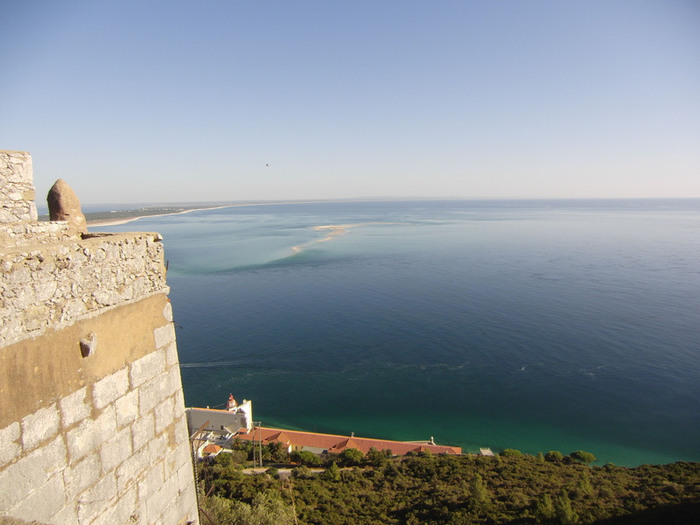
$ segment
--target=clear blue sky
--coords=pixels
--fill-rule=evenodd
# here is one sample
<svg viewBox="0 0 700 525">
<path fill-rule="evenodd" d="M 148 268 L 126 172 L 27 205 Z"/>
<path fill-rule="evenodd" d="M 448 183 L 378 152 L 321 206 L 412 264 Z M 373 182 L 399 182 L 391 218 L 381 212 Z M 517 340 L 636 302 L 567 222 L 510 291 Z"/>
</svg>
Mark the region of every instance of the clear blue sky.
<svg viewBox="0 0 700 525">
<path fill-rule="evenodd" d="M 39 200 L 58 177 L 68 180 L 84 203 L 347 198 L 389 196 L 446 197 L 700 197 L 700 1 L 412 1 L 310 1 L 70 1 L 0 0 L 0 148 L 31 151 Z"/>
</svg>

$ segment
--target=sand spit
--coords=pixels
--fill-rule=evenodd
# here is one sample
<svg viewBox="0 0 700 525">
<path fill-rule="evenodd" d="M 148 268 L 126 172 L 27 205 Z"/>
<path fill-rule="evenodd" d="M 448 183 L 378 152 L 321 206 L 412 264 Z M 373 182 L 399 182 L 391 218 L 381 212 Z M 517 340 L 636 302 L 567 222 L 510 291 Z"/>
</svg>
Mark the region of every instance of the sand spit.
<svg viewBox="0 0 700 525">
<path fill-rule="evenodd" d="M 219 206 L 211 206 L 188 209 L 176 212 L 149 214 L 123 218 L 113 219 L 114 220 L 107 219 L 101 220 L 103 219 L 92 221 L 88 220 L 86 224 L 90 227 L 112 226 L 124 224 L 145 218 L 184 214 L 196 211 L 220 209 L 225 208 L 233 207 L 238 205 L 223 205 Z"/>
<path fill-rule="evenodd" d="M 322 232 L 326 232 L 326 236 L 291 248 L 291 255 L 296 255 L 312 245 L 333 240 L 347 233 L 351 229 L 365 226 L 386 225 L 396 224 L 397 223 L 385 222 L 369 222 L 367 223 L 358 223 L 334 225 L 321 225 L 313 227 L 312 230 Z"/>
</svg>

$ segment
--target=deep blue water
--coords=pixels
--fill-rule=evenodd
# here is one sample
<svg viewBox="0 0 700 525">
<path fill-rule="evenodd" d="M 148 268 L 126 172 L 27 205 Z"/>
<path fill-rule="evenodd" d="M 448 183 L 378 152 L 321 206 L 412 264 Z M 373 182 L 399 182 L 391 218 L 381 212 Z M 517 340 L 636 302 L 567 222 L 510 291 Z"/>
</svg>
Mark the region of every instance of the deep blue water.
<svg viewBox="0 0 700 525">
<path fill-rule="evenodd" d="M 430 439 L 475 450 L 482 446 L 519 449 L 527 452 L 589 450 L 602 461 L 628 465 L 700 459 L 700 200 L 633 200 L 629 201 L 511 201 L 353 202 L 244 206 L 147 219 L 101 230 L 145 230 L 163 233 L 175 316 L 186 404 L 219 406 L 230 394 L 253 400 L 256 420 L 274 426 L 405 440 Z M 314 227 L 345 225 L 334 230 Z"/>
</svg>

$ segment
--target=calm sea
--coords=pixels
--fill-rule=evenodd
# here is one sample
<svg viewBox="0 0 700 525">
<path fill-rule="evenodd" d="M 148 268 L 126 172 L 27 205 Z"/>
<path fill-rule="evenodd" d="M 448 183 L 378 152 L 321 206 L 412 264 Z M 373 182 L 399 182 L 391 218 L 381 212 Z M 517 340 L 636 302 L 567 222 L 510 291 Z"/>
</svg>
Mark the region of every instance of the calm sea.
<svg viewBox="0 0 700 525">
<path fill-rule="evenodd" d="M 229 394 L 253 400 L 255 418 L 265 425 L 403 440 L 430 440 L 474 451 L 480 447 L 515 448 L 525 452 L 589 450 L 603 462 L 630 465 L 700 459 L 700 200 L 627 200 L 619 201 L 465 201 L 353 202 L 244 206 L 147 219 L 101 231 L 158 231 L 164 235 L 186 401 L 191 407 L 224 404 Z"/>
</svg>

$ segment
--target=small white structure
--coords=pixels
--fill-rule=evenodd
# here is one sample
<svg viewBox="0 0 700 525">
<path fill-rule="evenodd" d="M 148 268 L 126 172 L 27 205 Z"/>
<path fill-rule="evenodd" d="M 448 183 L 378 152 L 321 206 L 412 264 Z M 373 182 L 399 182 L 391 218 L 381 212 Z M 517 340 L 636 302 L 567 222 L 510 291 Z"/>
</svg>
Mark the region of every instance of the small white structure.
<svg viewBox="0 0 700 525">
<path fill-rule="evenodd" d="M 253 423 L 252 401 L 244 399 L 242 403 L 238 404 L 231 393 L 224 410 L 205 408 L 187 408 L 186 413 L 190 437 L 199 431 L 201 439 L 202 434 L 212 437 L 212 441 L 220 442 L 228 440 L 239 431 L 246 431 L 252 429 Z"/>
</svg>

